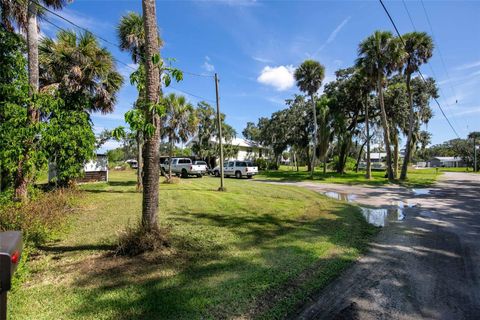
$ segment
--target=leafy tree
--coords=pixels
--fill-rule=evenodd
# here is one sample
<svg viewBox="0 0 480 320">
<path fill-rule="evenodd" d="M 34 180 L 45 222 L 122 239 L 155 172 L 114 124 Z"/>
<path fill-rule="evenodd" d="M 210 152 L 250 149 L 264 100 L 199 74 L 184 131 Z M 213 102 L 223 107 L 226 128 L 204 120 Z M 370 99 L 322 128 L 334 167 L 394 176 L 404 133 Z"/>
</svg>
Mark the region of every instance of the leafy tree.
<svg viewBox="0 0 480 320">
<path fill-rule="evenodd" d="M 166 108 L 166 111 L 162 119 L 163 125 L 161 129 L 161 138 L 163 139 L 167 138 L 169 145 L 169 178 L 172 178 L 171 165 L 171 159 L 173 155 L 175 143 L 183 142 L 184 143 L 188 141 L 189 137 L 195 133 L 197 125 L 197 120 L 195 110 L 191 104 L 187 102 L 184 96 L 178 96 L 172 93 L 163 99 L 163 102 Z"/>
<path fill-rule="evenodd" d="M 217 138 L 218 140 L 216 114 L 215 109 L 205 101 L 202 101 L 197 104 L 196 112 L 197 120 L 197 135 L 195 141 L 193 141 L 192 150 L 198 157 L 205 159 L 212 166 L 216 165 L 212 160 L 220 154 L 219 144 L 212 141 Z M 233 146 L 229 145 L 236 135 L 235 130 L 229 125 L 225 123 L 225 115 L 221 113 L 222 133 L 224 141 L 228 143 L 224 145 L 224 154 L 225 158 L 232 157 L 238 153 L 238 149 Z"/>
<path fill-rule="evenodd" d="M 110 164 L 121 162 L 125 160 L 125 153 L 122 147 L 118 148 L 117 148 L 110 150 L 108 150 L 107 153 L 108 160 Z"/>
<path fill-rule="evenodd" d="M 470 138 L 473 142 L 473 152 L 472 150 L 473 156 L 473 169 L 475 172 L 478 171 L 478 166 L 477 147 L 477 142 L 480 137 L 480 132 L 476 131 L 478 132 L 473 132 L 469 133 L 468 138 L 469 140 Z"/>
<path fill-rule="evenodd" d="M 294 75 L 298 86 L 301 91 L 306 93 L 310 96 L 313 113 L 313 123 L 314 129 L 312 135 L 313 152 L 312 153 L 312 162 L 310 174 L 311 178 L 313 178 L 313 173 L 315 165 L 315 152 L 317 145 L 317 120 L 315 99 L 315 95 L 320 88 L 325 75 L 325 69 L 323 65 L 316 61 L 312 60 L 306 60 L 296 69 Z"/>
<path fill-rule="evenodd" d="M 414 109 L 413 96 L 411 88 L 411 80 L 412 74 L 418 70 L 421 64 L 426 63 L 431 57 L 433 53 L 433 40 L 429 35 L 423 32 L 411 32 L 413 33 L 408 33 L 402 36 L 405 44 L 405 51 L 406 53 L 404 62 L 405 66 L 404 72 L 406 79 L 406 84 L 409 101 L 409 128 L 407 138 L 407 142 L 405 156 L 402 168 L 400 179 L 405 180 L 407 177 L 408 164 L 410 163 L 413 146 L 412 139 L 415 125 L 414 122 Z"/>
<path fill-rule="evenodd" d="M 398 40 L 389 32 L 381 31 L 377 31 L 359 44 L 359 57 L 356 64 L 369 79 L 372 82 L 376 83 L 376 89 L 380 106 L 380 116 L 382 125 L 384 132 L 384 140 L 387 157 L 387 171 L 389 180 L 394 178 L 392 167 L 392 159 L 390 141 L 390 129 L 388 123 L 383 94 L 383 90 L 388 76 L 394 71 L 399 69 L 404 59 L 405 53 Z"/>
<path fill-rule="evenodd" d="M 40 43 L 40 83 L 43 91 L 50 92 L 61 99 L 63 103 L 51 108 L 42 115 L 47 125 L 47 134 L 43 141 L 44 147 L 53 158 L 56 166 L 56 173 L 58 182 L 63 185 L 67 185 L 70 181 L 79 176 L 84 162 L 93 156 L 96 142 L 89 113 L 97 111 L 104 113 L 112 112 L 116 101 L 116 95 L 123 82 L 121 75 L 117 72 L 112 55 L 107 49 L 101 47 L 95 37 L 89 33 L 83 33 L 78 35 L 72 31 L 59 31 L 56 40 L 44 36 Z"/>
<path fill-rule="evenodd" d="M 31 98 L 35 97 L 39 90 L 39 63 L 38 40 L 39 27 L 37 21 L 37 16 L 42 16 L 44 12 L 43 8 L 37 4 L 55 9 L 60 9 L 65 6 L 66 0 L 40 0 L 36 1 L 16 0 L 5 0 L 0 2 L 1 19 L 4 26 L 12 32 L 14 23 L 25 31 L 27 36 L 28 67 L 29 93 Z M 19 200 L 23 200 L 27 198 L 27 187 L 32 174 L 30 173 L 28 165 L 24 167 L 29 161 L 29 156 L 32 152 L 29 148 L 33 146 L 35 142 L 30 138 L 22 143 L 23 149 L 23 156 L 21 160 L 18 164 L 15 181 L 15 188 L 14 197 Z M 31 99 L 27 112 L 27 126 L 34 126 L 39 122 L 40 116 L 36 99 Z"/>
<path fill-rule="evenodd" d="M 246 128 L 242 131 L 242 135 L 243 135 L 245 139 L 255 142 L 258 142 L 260 138 L 260 129 L 252 122 L 247 122 Z"/>
</svg>

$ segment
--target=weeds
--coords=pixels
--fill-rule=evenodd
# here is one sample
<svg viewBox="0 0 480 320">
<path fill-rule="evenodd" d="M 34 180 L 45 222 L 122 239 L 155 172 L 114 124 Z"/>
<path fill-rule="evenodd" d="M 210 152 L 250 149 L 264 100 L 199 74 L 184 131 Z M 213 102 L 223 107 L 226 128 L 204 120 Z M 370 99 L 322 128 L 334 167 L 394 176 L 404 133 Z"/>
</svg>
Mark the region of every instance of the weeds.
<svg viewBox="0 0 480 320">
<path fill-rule="evenodd" d="M 139 224 L 133 227 L 130 226 L 120 233 L 115 255 L 130 256 L 135 256 L 149 251 L 153 251 L 170 246 L 168 239 L 168 235 L 169 231 L 163 228 L 158 228 L 147 231 Z"/>
</svg>

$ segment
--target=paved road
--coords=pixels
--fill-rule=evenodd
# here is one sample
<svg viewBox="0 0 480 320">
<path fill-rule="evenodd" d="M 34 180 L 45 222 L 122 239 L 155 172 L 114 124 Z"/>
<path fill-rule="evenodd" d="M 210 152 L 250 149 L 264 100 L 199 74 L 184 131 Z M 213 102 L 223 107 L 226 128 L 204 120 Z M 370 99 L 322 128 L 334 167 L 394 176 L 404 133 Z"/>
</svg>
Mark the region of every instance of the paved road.
<svg viewBox="0 0 480 320">
<path fill-rule="evenodd" d="M 357 194 L 355 201 L 382 204 L 388 204 L 397 201 L 417 201 L 421 206 L 407 210 L 405 220 L 393 223 L 384 228 L 372 245 L 371 250 L 341 277 L 316 296 L 305 302 L 305 306 L 292 318 L 299 319 L 480 319 L 480 175 L 463 173 L 446 173 L 428 195 L 413 195 L 409 190 L 401 190 L 398 196 L 394 189 L 388 196 L 389 188 L 382 190 L 377 188 L 341 187 L 343 191 Z M 302 185 L 322 193 L 326 187 Z"/>
</svg>

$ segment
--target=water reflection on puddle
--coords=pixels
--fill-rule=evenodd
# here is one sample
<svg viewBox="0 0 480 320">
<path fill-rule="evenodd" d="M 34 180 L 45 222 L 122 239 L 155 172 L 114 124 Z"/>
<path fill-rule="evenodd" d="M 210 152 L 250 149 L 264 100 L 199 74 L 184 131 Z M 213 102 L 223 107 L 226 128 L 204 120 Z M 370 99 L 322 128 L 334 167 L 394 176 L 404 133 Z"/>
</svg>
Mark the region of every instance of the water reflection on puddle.
<svg viewBox="0 0 480 320">
<path fill-rule="evenodd" d="M 401 207 L 385 209 L 387 208 L 376 208 L 360 207 L 363 215 L 367 221 L 371 224 L 376 226 L 383 227 L 391 222 L 404 220 L 405 216 L 402 208 Z"/>
<path fill-rule="evenodd" d="M 412 191 L 416 196 L 419 195 L 426 195 L 430 194 L 430 189 L 412 189 Z"/>
<path fill-rule="evenodd" d="M 332 192 L 325 192 L 324 194 L 329 197 L 334 199 L 343 201 L 352 202 L 357 198 L 357 196 L 353 194 L 337 193 L 339 192 L 330 191 Z"/>
<path fill-rule="evenodd" d="M 415 205 L 408 202 L 406 203 L 400 201 L 393 203 L 393 208 L 380 208 L 360 207 L 363 215 L 368 222 L 369 223 L 376 226 L 383 227 L 392 222 L 397 221 L 401 221 L 405 219 L 405 215 L 404 212 L 405 208 L 411 208 L 415 206 Z M 353 194 L 340 193 L 334 191 L 330 191 L 323 194 L 334 199 L 349 202 L 353 202 L 357 199 L 357 195 Z M 415 189 L 418 190 L 428 190 L 426 189 Z"/>
</svg>

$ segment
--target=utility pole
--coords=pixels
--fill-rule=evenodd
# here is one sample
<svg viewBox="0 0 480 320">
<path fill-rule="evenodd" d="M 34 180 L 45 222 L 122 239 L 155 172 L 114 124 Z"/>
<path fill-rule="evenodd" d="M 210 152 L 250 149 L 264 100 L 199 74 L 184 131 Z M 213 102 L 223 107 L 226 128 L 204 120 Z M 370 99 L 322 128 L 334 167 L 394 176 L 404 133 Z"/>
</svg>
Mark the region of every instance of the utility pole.
<svg viewBox="0 0 480 320">
<path fill-rule="evenodd" d="M 224 166 L 223 162 L 224 162 L 222 137 L 222 133 L 221 118 L 219 102 L 219 82 L 218 77 L 216 72 L 214 78 L 215 78 L 216 100 L 217 121 L 218 129 L 218 135 L 220 151 L 220 165 L 219 163 L 220 169 L 220 187 L 217 191 L 225 191 L 224 182 Z"/>
<path fill-rule="evenodd" d="M 474 133 L 473 138 L 474 155 L 474 172 L 477 172 L 477 155 L 476 138 L 476 133 Z"/>
</svg>

